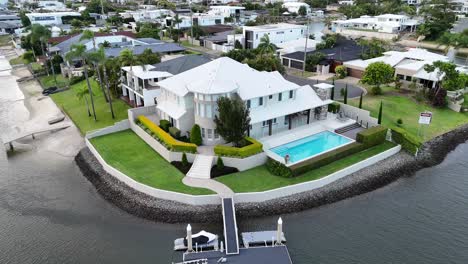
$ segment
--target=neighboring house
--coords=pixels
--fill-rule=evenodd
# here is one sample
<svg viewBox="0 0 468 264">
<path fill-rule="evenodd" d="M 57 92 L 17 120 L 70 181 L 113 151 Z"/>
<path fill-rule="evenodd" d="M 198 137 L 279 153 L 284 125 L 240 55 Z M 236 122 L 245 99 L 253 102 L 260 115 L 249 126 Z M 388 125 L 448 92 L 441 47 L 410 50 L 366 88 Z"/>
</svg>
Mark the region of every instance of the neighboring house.
<svg viewBox="0 0 468 264">
<path fill-rule="evenodd" d="M 128 67 L 122 67 L 122 75 L 121 84 L 123 99 L 133 107 L 149 106 L 158 104 L 158 98 L 161 92 L 158 82 L 211 61 L 208 57 L 197 55 L 188 55 L 153 65 L 139 66 Z"/>
<path fill-rule="evenodd" d="M 22 26 L 22 24 L 20 18 L 16 15 L 0 15 L 0 33 L 6 34 L 10 34 L 15 33 L 15 30 L 21 28 Z"/>
<path fill-rule="evenodd" d="M 120 15 L 124 18 L 128 18 L 133 17 L 136 23 L 137 22 L 143 21 L 147 21 L 151 22 L 152 20 L 156 20 L 170 16 L 173 14 L 171 10 L 165 9 L 139 9 L 141 10 L 131 11 L 125 11 L 124 13 L 120 13 Z"/>
<path fill-rule="evenodd" d="M 244 101 L 246 106 L 250 111 L 251 124 L 248 133 L 251 137 L 259 138 L 271 135 L 309 123 L 316 119 L 326 119 L 328 104 L 334 102 L 326 97 L 320 98 L 310 86 L 300 86 L 284 79 L 282 75 L 277 72 L 261 72 L 227 57 L 222 57 L 159 82 L 161 91 L 157 106 L 157 112 L 160 119 L 167 119 L 186 136 L 194 124 L 198 124 L 201 128 L 203 144 L 208 145 L 220 144 L 225 142 L 217 133 L 214 118 L 217 113 L 217 99 L 224 96 L 230 97 L 237 96 Z"/>
<path fill-rule="evenodd" d="M 299 25 L 283 23 L 277 24 L 272 24 L 257 26 L 243 26 L 243 32 L 244 38 L 243 40 L 245 48 L 249 49 L 253 49 L 257 48 L 260 43 L 263 36 L 268 35 L 270 42 L 274 44 L 278 44 L 294 40 L 297 40 L 305 37 L 307 29 L 307 27 L 303 25 Z"/>
<path fill-rule="evenodd" d="M 309 5 L 305 3 L 301 2 L 287 2 L 283 4 L 282 7 L 287 9 L 289 11 L 287 12 L 299 14 L 299 10 L 302 6 L 303 7 L 306 9 L 306 14 L 310 14 L 311 13 L 311 9 Z"/>
<path fill-rule="evenodd" d="M 424 70 L 424 65 L 431 64 L 436 61 L 449 61 L 448 57 L 428 51 L 424 49 L 411 48 L 406 52 L 392 51 L 384 52 L 384 56 L 366 60 L 356 60 L 345 62 L 344 65 L 347 69 L 349 76 L 361 78 L 368 65 L 375 62 L 383 62 L 392 66 L 395 70 L 395 76 L 405 82 L 410 82 L 414 79 L 418 83 L 426 87 L 434 88 L 438 80 L 437 75 L 437 71 L 429 73 Z"/>
<path fill-rule="evenodd" d="M 76 17 L 78 20 L 81 16 L 81 14 L 77 12 L 53 12 L 49 13 L 27 13 L 26 15 L 30 20 L 32 24 L 39 24 L 45 26 L 62 25 L 62 17 Z"/>
<path fill-rule="evenodd" d="M 208 26 L 224 24 L 224 16 L 220 15 L 204 14 L 196 13 L 192 15 L 192 21 L 190 16 L 178 16 L 181 21 L 181 22 L 177 24 L 174 21 L 175 17 L 170 17 L 166 18 L 166 26 L 171 26 L 171 25 L 175 28 L 188 28 L 192 26 L 192 22 L 193 20 L 193 25 L 204 26 Z"/>
<path fill-rule="evenodd" d="M 333 48 L 317 50 L 313 51 L 307 52 L 307 56 L 311 55 L 315 53 L 321 53 L 325 55 L 325 58 L 316 66 L 318 74 L 323 74 L 334 73 L 336 66 L 342 65 L 344 62 L 355 60 L 360 58 L 362 53 L 362 47 L 357 44 L 354 40 L 343 38 L 338 38 Z M 283 65 L 290 68 L 300 69 L 301 70 L 303 69 L 304 55 L 304 51 L 302 50 L 280 55 L 280 58 Z"/>
<path fill-rule="evenodd" d="M 39 1 L 37 2 L 40 9 L 42 9 L 52 11 L 63 11 L 67 9 L 64 3 L 63 2 L 55 1 Z"/>
<path fill-rule="evenodd" d="M 243 10 L 245 10 L 245 7 L 237 6 L 210 6 L 210 10 L 208 12 L 209 14 L 218 15 L 224 16 L 225 18 L 229 17 L 233 17 L 238 18 L 240 17 Z"/>
<path fill-rule="evenodd" d="M 338 4 L 342 6 L 349 6 L 354 5 L 354 0 L 340 0 L 342 1 L 338 1 Z"/>
<path fill-rule="evenodd" d="M 211 0 L 209 1 L 211 4 L 218 5 L 224 5 L 232 3 L 236 3 L 240 1 L 234 0 Z"/>
<path fill-rule="evenodd" d="M 405 15 L 384 14 L 377 16 L 362 16 L 359 18 L 350 19 L 346 20 L 338 20 L 332 21 L 331 30 L 336 33 L 347 35 L 353 34 L 354 35 L 358 34 L 364 36 L 370 35 L 365 33 L 369 32 L 380 33 L 394 34 L 398 34 L 405 31 L 408 32 L 415 32 L 417 27 L 420 23 L 419 21 L 411 19 Z M 375 34 L 371 36 L 379 37 Z"/>
</svg>

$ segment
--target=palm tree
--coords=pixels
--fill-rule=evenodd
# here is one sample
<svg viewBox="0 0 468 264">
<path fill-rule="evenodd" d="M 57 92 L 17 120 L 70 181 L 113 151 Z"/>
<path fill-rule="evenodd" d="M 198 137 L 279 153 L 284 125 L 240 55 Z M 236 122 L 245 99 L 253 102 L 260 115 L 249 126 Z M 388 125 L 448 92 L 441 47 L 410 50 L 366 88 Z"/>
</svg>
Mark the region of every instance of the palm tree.
<svg viewBox="0 0 468 264">
<path fill-rule="evenodd" d="M 87 62 L 88 58 L 88 54 L 86 52 L 86 46 L 82 44 L 73 44 L 71 47 L 70 51 L 66 54 L 66 59 L 69 63 L 74 60 L 78 60 L 81 61 L 84 71 L 85 77 L 89 92 L 92 109 L 95 122 L 96 121 L 97 121 L 95 109 L 94 104 L 92 89 L 89 81 L 88 70 Z"/>
<path fill-rule="evenodd" d="M 133 78 L 133 66 L 140 66 L 144 69 L 142 70 L 146 70 L 146 68 L 144 64 L 138 57 L 139 56 L 134 55 L 132 50 L 128 49 L 125 49 L 120 52 L 120 58 L 122 66 L 130 66 L 130 70 L 129 72 L 131 76 L 132 80 Z M 135 99 L 135 106 L 136 104 L 136 97 Z"/>
<path fill-rule="evenodd" d="M 99 65 L 103 66 L 102 67 L 102 71 L 104 76 L 104 81 L 106 84 L 106 89 L 103 93 L 106 99 L 106 100 L 109 104 L 113 120 L 115 117 L 113 110 L 111 95 L 109 89 L 109 83 L 107 75 L 107 70 L 105 66 L 106 62 L 106 58 L 104 48 L 102 47 L 97 50 L 97 51 L 90 54 L 90 59 L 93 63 L 95 66 L 95 70 L 97 71 L 101 85 L 102 85 L 101 80 L 101 73 Z M 101 86 L 102 90 L 105 86 Z"/>
<path fill-rule="evenodd" d="M 89 92 L 88 88 L 84 86 L 80 86 L 77 90 L 76 93 L 76 95 L 80 101 L 83 99 L 85 100 L 86 108 L 87 106 L 88 116 L 91 116 L 91 111 L 90 113 L 89 105 L 88 101 L 87 96 L 89 93 Z"/>
<path fill-rule="evenodd" d="M 47 43 L 48 40 L 51 36 L 51 31 L 45 27 L 41 25 L 37 24 L 35 24 L 31 26 L 31 42 L 34 46 L 34 43 L 40 43 L 42 53 L 46 58 L 46 62 L 45 64 L 47 75 L 49 75 L 48 64 L 48 57 L 44 49 L 44 43 Z M 36 57 L 33 47 L 33 52 L 35 57 Z"/>
<path fill-rule="evenodd" d="M 100 52 L 96 49 L 96 45 L 95 36 L 94 32 L 90 30 L 84 30 L 79 40 L 81 41 L 83 40 L 87 40 L 91 39 L 93 43 L 93 48 L 94 52 L 90 53 L 89 56 L 89 60 L 93 65 L 93 67 L 98 76 L 98 79 L 100 88 L 104 95 L 104 97 L 107 103 L 109 101 L 108 97 L 105 92 L 102 80 L 100 71 L 98 69 L 98 64 L 105 58 L 102 58 Z"/>
<path fill-rule="evenodd" d="M 179 16 L 180 15 L 176 14 L 173 21 L 177 26 L 177 36 L 176 40 L 178 40 L 175 42 L 179 42 L 180 32 L 180 24 L 182 21 L 179 17 Z M 193 21 L 191 21 L 191 24 L 193 24 Z"/>
<path fill-rule="evenodd" d="M 257 48 L 260 52 L 261 55 L 268 54 L 274 54 L 275 50 L 276 52 L 276 47 L 270 40 L 268 35 L 264 35 L 260 40 L 260 43 Z"/>
</svg>

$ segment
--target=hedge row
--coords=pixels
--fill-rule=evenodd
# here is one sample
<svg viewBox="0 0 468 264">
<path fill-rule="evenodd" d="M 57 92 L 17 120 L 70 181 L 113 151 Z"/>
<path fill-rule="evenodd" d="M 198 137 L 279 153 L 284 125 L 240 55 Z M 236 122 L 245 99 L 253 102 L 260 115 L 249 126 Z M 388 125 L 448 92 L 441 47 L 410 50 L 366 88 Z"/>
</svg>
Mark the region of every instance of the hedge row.
<svg viewBox="0 0 468 264">
<path fill-rule="evenodd" d="M 222 156 L 240 157 L 243 158 L 248 157 L 254 155 L 263 151 L 262 144 L 254 139 L 249 137 L 245 137 L 245 140 L 251 144 L 241 148 L 233 147 L 229 146 L 217 145 L 214 148 L 215 155 Z"/>
<path fill-rule="evenodd" d="M 138 118 L 139 122 L 145 127 L 150 130 L 151 133 L 160 141 L 167 146 L 170 150 L 180 152 L 185 152 L 196 153 L 197 147 L 195 144 L 182 142 L 175 139 L 169 134 L 146 117 L 141 114 Z"/>
<path fill-rule="evenodd" d="M 328 105 L 328 112 L 337 113 L 339 112 L 341 105 L 338 103 L 335 102 Z"/>
<path fill-rule="evenodd" d="M 290 168 L 294 176 L 297 176 L 306 172 L 328 164 L 348 156 L 364 150 L 368 147 L 362 143 L 354 142 L 334 150 L 325 153 L 300 163 L 292 165 Z"/>
<path fill-rule="evenodd" d="M 356 141 L 361 143 L 365 145 L 367 148 L 378 145 L 384 142 L 386 138 L 387 131 L 388 129 L 384 127 L 380 126 L 376 126 L 362 131 L 357 134 Z"/>
<path fill-rule="evenodd" d="M 411 135 L 406 132 L 403 128 L 395 127 L 393 128 L 392 129 L 392 140 L 397 143 L 401 145 L 403 149 L 415 155 L 416 155 L 417 152 L 421 145 L 421 143 L 415 138 Z"/>
</svg>

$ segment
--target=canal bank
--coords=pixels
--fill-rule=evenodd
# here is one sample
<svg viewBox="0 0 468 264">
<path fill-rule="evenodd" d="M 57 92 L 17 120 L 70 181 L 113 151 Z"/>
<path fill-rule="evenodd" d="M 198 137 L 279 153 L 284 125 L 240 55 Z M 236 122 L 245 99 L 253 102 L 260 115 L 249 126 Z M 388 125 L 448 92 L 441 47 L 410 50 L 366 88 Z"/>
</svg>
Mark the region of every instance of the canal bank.
<svg viewBox="0 0 468 264">
<path fill-rule="evenodd" d="M 436 165 L 443 161 L 447 154 L 461 144 L 468 140 L 468 125 L 465 125 L 425 143 L 416 158 L 404 152 L 401 152 L 374 165 L 370 166 L 320 188 L 310 191 L 300 193 L 277 199 L 255 203 L 236 203 L 236 215 L 242 219 L 297 212 L 335 202 L 378 189 L 402 177 L 410 176 L 420 169 Z M 105 199 L 131 214 L 155 221 L 175 223 L 182 222 L 220 222 L 220 206 L 216 205 L 194 206 L 155 198 L 136 191 L 107 173 L 89 150 L 85 147 L 75 158 L 77 164 L 83 173 Z"/>
</svg>

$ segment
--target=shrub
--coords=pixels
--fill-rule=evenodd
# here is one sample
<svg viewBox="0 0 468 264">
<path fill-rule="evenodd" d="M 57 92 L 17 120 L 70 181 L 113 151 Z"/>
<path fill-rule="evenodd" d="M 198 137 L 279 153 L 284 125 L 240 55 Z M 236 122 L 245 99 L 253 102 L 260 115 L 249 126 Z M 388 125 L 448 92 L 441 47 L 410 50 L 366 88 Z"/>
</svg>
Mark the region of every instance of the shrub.
<svg viewBox="0 0 468 264">
<path fill-rule="evenodd" d="M 356 141 L 365 145 L 366 148 L 381 144 L 385 141 L 387 132 L 387 128 L 380 126 L 376 126 L 362 131 L 357 134 Z"/>
<path fill-rule="evenodd" d="M 328 164 L 332 162 L 343 158 L 361 151 L 367 148 L 364 144 L 356 142 L 352 143 L 344 146 L 334 150 L 330 151 L 318 156 L 300 163 L 292 165 L 290 168 L 294 176 L 297 176 L 306 172 L 320 167 Z"/>
<path fill-rule="evenodd" d="M 335 69 L 336 74 L 339 79 L 342 79 L 346 77 L 347 73 L 347 71 L 345 67 L 341 65 L 339 67 L 338 65 Z"/>
<path fill-rule="evenodd" d="M 222 159 L 221 156 L 218 156 L 217 162 L 216 165 L 218 169 L 222 169 L 224 168 L 224 164 Z"/>
<path fill-rule="evenodd" d="M 401 145 L 403 149 L 415 155 L 421 145 L 421 143 L 415 138 L 411 135 L 406 132 L 407 131 L 402 128 L 398 127 L 393 127 L 391 133 L 392 131 L 392 140 L 397 143 Z"/>
<path fill-rule="evenodd" d="M 397 124 L 400 128 L 402 126 L 403 122 L 404 121 L 400 118 L 398 118 L 397 120 Z"/>
<path fill-rule="evenodd" d="M 181 162 L 183 166 L 188 166 L 189 164 L 186 153 L 184 152 L 183 151 Z"/>
<path fill-rule="evenodd" d="M 191 130 L 190 137 L 190 142 L 198 146 L 200 146 L 202 143 L 201 130 L 199 125 L 195 124 L 192 128 Z"/>
<path fill-rule="evenodd" d="M 380 86 L 373 86 L 371 89 L 371 93 L 374 95 L 380 95 L 382 94 L 382 90 Z"/>
<path fill-rule="evenodd" d="M 340 108 L 341 105 L 338 103 L 334 102 L 334 103 L 328 105 L 328 112 L 337 113 L 339 112 Z"/>
<path fill-rule="evenodd" d="M 169 149 L 173 151 L 182 152 L 186 152 L 195 153 L 197 150 L 197 146 L 194 144 L 182 142 L 175 139 L 161 128 L 152 122 L 151 120 L 144 116 L 140 115 L 138 119 L 144 127 L 150 130 L 156 138 L 164 144 Z"/>
<path fill-rule="evenodd" d="M 169 128 L 171 125 L 170 121 L 163 119 L 161 121 L 160 119 L 159 125 L 165 132 L 169 132 Z"/>
<path fill-rule="evenodd" d="M 73 76 L 70 80 L 69 84 L 72 85 L 80 82 L 84 80 L 85 80 L 85 76 L 83 75 L 81 76 Z"/>
<path fill-rule="evenodd" d="M 290 168 L 279 162 L 270 158 L 267 161 L 266 166 L 267 170 L 274 175 L 284 177 L 291 177 L 294 175 L 293 174 Z"/>
<path fill-rule="evenodd" d="M 180 138 L 181 132 L 178 128 L 174 127 L 169 127 L 169 134 L 173 137 L 177 139 L 179 139 Z"/>
<path fill-rule="evenodd" d="M 240 148 L 228 146 L 218 145 L 217 144 L 214 148 L 214 152 L 219 156 L 228 156 L 244 158 L 247 157 L 254 155 L 263 151 L 262 144 L 254 139 L 249 137 L 245 137 L 245 140 L 250 144 L 246 146 Z"/>
<path fill-rule="evenodd" d="M 396 90 L 400 90 L 402 86 L 402 83 L 400 79 L 398 78 L 396 78 L 394 84 L 395 84 L 395 88 Z"/>
</svg>

